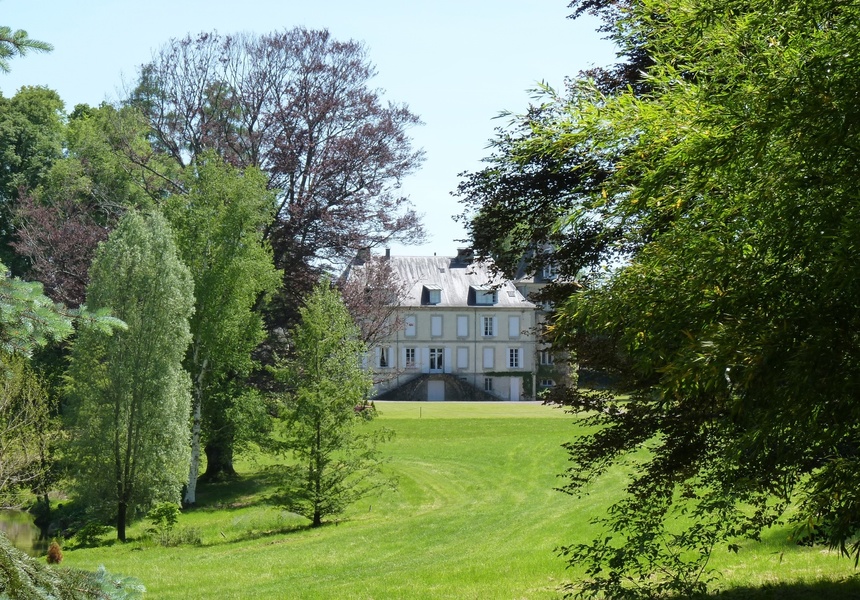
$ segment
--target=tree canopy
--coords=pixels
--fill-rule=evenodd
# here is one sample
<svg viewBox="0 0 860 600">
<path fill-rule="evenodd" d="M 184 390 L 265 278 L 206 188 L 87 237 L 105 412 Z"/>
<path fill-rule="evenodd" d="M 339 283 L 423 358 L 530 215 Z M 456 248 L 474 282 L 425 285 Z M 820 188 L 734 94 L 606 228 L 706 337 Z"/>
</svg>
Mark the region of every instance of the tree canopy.
<svg viewBox="0 0 860 600">
<path fill-rule="evenodd" d="M 758 0 L 642 0 L 615 14 L 613 35 L 648 55 L 641 86 L 606 86 L 586 78 L 573 80 L 565 93 L 547 93 L 541 106 L 519 119 L 501 136 L 490 167 L 466 180 L 463 187 L 477 224 L 512 222 L 517 228 L 494 228 L 478 246 L 487 254 L 519 243 L 518 251 L 546 243 L 568 277 L 580 275 L 584 291 L 560 296 L 551 332 L 555 346 L 573 349 L 582 365 L 616 374 L 630 398 L 622 402 L 608 394 L 569 389 L 557 397 L 585 414 L 598 427 L 593 435 L 568 443 L 573 462 L 567 491 L 581 493 L 612 465 L 624 459 L 636 463 L 627 492 L 602 521 L 607 532 L 592 542 L 563 549 L 572 564 L 585 565 L 588 575 L 577 590 L 584 595 L 635 598 L 670 592 L 690 594 L 704 589 L 706 559 L 715 543 L 736 547 L 737 538 L 756 537 L 791 505 L 796 507 L 795 539 L 823 543 L 860 557 L 857 445 L 858 318 L 856 260 L 858 146 L 858 6 L 827 0 L 769 3 Z M 479 186 L 509 173 L 527 192 L 504 195 Z M 694 517 L 690 527 L 673 526 L 671 517 L 683 510 Z M 534 228 L 527 217 L 539 214 Z"/>
<path fill-rule="evenodd" d="M 423 237 L 419 219 L 408 200 L 397 192 L 402 178 L 418 168 L 423 152 L 413 149 L 407 132 L 420 121 L 406 106 L 383 101 L 382 92 L 370 86 L 375 70 L 361 42 L 335 40 L 328 31 L 297 28 L 262 35 L 206 33 L 168 41 L 140 71 L 138 82 L 127 101 L 144 112 L 151 125 L 155 149 L 181 165 L 192 163 L 206 150 L 214 151 L 228 163 L 241 167 L 258 167 L 267 175 L 269 188 L 277 191 L 276 211 L 264 234 L 273 249 L 275 266 L 283 271 L 287 298 L 281 308 L 292 318 L 302 298 L 314 286 L 321 268 L 334 263 L 340 267 L 360 249 L 393 241 L 411 241 Z"/>
</svg>

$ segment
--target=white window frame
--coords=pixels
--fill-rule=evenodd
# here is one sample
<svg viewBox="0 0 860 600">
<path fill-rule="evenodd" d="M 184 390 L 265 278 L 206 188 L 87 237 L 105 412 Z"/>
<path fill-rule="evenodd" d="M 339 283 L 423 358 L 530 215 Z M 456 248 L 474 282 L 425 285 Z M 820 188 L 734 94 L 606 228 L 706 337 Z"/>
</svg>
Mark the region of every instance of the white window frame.
<svg viewBox="0 0 860 600">
<path fill-rule="evenodd" d="M 441 303 L 441 286 L 434 284 L 426 284 L 425 287 L 427 291 L 427 303 L 431 305 L 436 305 Z"/>
<path fill-rule="evenodd" d="M 550 349 L 545 349 L 540 351 L 540 365 L 554 365 L 554 357 Z"/>
<path fill-rule="evenodd" d="M 486 316 L 482 316 L 482 337 L 495 337 L 497 329 L 497 320 L 495 316 L 488 316 L 484 315 Z"/>
<path fill-rule="evenodd" d="M 484 380 L 484 391 L 487 392 L 493 392 L 493 378 L 491 377 L 485 377 Z"/>
<path fill-rule="evenodd" d="M 413 369 L 418 367 L 417 356 L 417 349 L 413 347 L 405 348 L 404 355 L 404 364 L 405 368 L 409 369 Z"/>
<path fill-rule="evenodd" d="M 430 372 L 444 372 L 444 348 L 433 347 L 429 349 Z"/>
<path fill-rule="evenodd" d="M 498 290 L 482 288 L 475 288 L 475 304 L 480 305 L 495 305 L 498 301 Z"/>
<path fill-rule="evenodd" d="M 522 349 L 518 347 L 514 348 L 508 348 L 508 368 L 513 369 L 518 369 L 522 368 Z"/>
</svg>

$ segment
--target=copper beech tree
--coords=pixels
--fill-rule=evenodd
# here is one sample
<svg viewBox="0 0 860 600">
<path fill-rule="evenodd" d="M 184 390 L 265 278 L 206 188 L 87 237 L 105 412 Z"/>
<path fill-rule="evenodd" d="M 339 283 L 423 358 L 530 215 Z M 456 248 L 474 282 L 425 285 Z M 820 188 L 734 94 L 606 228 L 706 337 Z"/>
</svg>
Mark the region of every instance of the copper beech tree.
<svg viewBox="0 0 860 600">
<path fill-rule="evenodd" d="M 212 152 L 238 169 L 257 167 L 265 174 L 267 187 L 275 192 L 273 218 L 264 226 L 262 242 L 271 246 L 275 267 L 283 272 L 284 286 L 266 309 L 269 328 L 282 330 L 297 319 L 297 310 L 323 270 L 341 268 L 363 247 L 377 247 L 393 241 L 408 242 L 424 238 L 419 218 L 399 189 L 401 179 L 419 166 L 423 153 L 414 149 L 407 131 L 421 122 L 406 106 L 385 102 L 371 83 L 375 71 L 361 42 L 334 40 L 327 31 L 299 28 L 262 35 L 247 34 L 228 36 L 206 33 L 172 40 L 155 52 L 151 61 L 141 67 L 137 85 L 126 102 L 143 112 L 150 126 L 153 154 L 127 151 L 127 156 L 144 167 L 166 158 L 181 170 L 195 165 L 206 152 Z M 232 472 L 232 440 L 205 434 L 208 454 L 225 458 L 209 462 L 204 477 L 215 478 Z"/>
<path fill-rule="evenodd" d="M 406 106 L 383 101 L 381 91 L 370 86 L 375 70 L 361 42 L 334 40 L 328 31 L 298 28 L 261 35 L 244 34 L 225 36 L 209 32 L 170 41 L 155 53 L 151 62 L 141 67 L 138 84 L 128 101 L 143 110 L 151 125 L 155 148 L 173 158 L 180 165 L 192 164 L 202 151 L 212 149 L 235 167 L 256 166 L 267 174 L 269 187 L 278 191 L 275 217 L 264 234 L 272 246 L 276 267 L 284 271 L 285 312 L 293 318 L 300 299 L 310 290 L 322 265 L 342 265 L 362 247 L 378 247 L 391 241 L 418 241 L 424 236 L 419 217 L 398 189 L 402 179 L 420 165 L 423 152 L 414 149 L 407 131 L 421 122 Z"/>
</svg>

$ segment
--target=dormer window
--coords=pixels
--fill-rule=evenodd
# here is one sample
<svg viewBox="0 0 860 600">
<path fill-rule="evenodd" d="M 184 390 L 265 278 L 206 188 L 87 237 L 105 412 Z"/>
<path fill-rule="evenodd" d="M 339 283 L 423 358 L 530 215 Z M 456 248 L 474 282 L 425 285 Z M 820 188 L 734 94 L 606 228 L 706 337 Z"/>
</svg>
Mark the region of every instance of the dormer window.
<svg viewBox="0 0 860 600">
<path fill-rule="evenodd" d="M 554 280 L 558 274 L 556 266 L 552 263 L 547 263 L 542 270 L 542 279 L 549 281 Z"/>
<path fill-rule="evenodd" d="M 495 305 L 498 301 L 498 294 L 497 290 L 490 288 L 479 288 L 474 288 L 475 296 L 475 304 L 480 305 Z"/>
<path fill-rule="evenodd" d="M 441 293 L 442 289 L 440 285 L 434 284 L 424 284 L 424 295 L 426 304 L 435 305 L 441 303 Z"/>
</svg>

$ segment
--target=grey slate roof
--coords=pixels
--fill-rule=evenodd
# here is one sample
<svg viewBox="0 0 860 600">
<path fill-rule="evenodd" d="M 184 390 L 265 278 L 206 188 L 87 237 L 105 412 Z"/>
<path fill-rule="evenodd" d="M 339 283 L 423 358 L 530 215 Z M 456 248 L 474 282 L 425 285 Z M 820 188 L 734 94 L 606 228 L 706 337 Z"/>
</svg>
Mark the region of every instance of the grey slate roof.
<svg viewBox="0 0 860 600">
<path fill-rule="evenodd" d="M 391 256 L 388 260 L 400 279 L 410 285 L 402 306 L 414 306 L 461 307 L 472 306 L 482 306 L 475 303 L 475 289 L 497 289 L 497 301 L 493 306 L 500 308 L 535 308 L 534 304 L 530 302 L 519 292 L 511 281 L 498 278 L 494 280 L 486 264 L 477 262 L 466 263 L 454 257 L 419 257 Z M 434 305 L 428 304 L 427 291 L 435 286 L 441 287 L 441 302 Z"/>
</svg>

